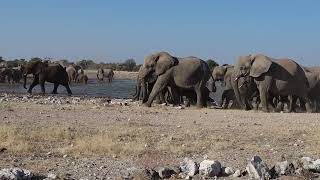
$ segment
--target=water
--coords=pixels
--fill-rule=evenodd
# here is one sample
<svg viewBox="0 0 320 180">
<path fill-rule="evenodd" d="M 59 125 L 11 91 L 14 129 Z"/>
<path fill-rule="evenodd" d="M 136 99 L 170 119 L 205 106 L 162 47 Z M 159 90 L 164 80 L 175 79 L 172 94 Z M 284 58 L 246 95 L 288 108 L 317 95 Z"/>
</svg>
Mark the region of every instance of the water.
<svg viewBox="0 0 320 180">
<path fill-rule="evenodd" d="M 135 92 L 135 88 L 136 82 L 135 80 L 123 80 L 115 79 L 112 83 L 104 82 L 98 82 L 95 80 L 89 80 L 87 85 L 83 84 L 77 84 L 73 83 L 70 87 L 72 91 L 73 95 L 77 95 L 82 96 L 82 95 L 98 97 L 126 98 L 132 98 L 132 96 Z M 0 92 L 13 93 L 25 93 L 28 91 L 23 88 L 23 84 L 0 84 Z M 211 97 L 217 102 L 221 102 L 221 95 L 224 88 L 220 83 L 216 83 L 217 89 L 217 93 L 210 93 L 210 97 Z M 50 93 L 53 89 L 53 84 L 47 82 L 45 86 L 46 89 L 46 93 Z M 58 94 L 67 94 L 66 88 L 60 85 L 58 89 Z M 38 85 L 33 89 L 33 93 L 41 93 L 40 85 Z M 29 87 L 30 83 L 26 86 Z"/>
<path fill-rule="evenodd" d="M 114 79 L 112 83 L 104 82 L 98 82 L 94 80 L 90 80 L 89 79 L 88 84 L 80 84 L 82 83 L 77 84 L 73 83 L 70 87 L 73 94 L 74 95 L 98 96 L 118 98 L 132 98 L 132 94 L 134 94 L 135 90 L 136 81 L 134 80 L 115 80 Z M 23 84 L 0 84 L 0 92 L 13 93 L 25 93 L 28 91 L 27 90 L 23 88 Z M 51 93 L 53 89 L 53 84 L 51 83 L 46 83 L 45 87 L 46 89 L 46 93 Z M 65 87 L 60 85 L 58 88 L 58 93 L 61 94 L 67 94 Z M 33 93 L 40 93 L 41 91 L 40 85 L 37 85 L 37 86 L 33 88 Z M 29 87 L 30 83 L 29 84 L 28 82 L 27 87 Z"/>
</svg>

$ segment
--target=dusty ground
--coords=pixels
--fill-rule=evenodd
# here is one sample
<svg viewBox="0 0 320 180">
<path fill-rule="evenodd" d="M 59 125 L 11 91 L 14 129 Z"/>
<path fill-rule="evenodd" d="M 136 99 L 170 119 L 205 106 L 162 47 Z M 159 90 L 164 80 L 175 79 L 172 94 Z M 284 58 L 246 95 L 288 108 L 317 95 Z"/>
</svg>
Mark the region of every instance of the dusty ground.
<svg viewBox="0 0 320 180">
<path fill-rule="evenodd" d="M 11 97 L 0 102 L 0 148 L 6 148 L 5 152 L 0 152 L 0 169 L 15 166 L 31 170 L 39 174 L 45 175 L 50 172 L 56 174 L 61 178 L 77 179 L 82 178 L 92 179 L 106 177 L 113 179 L 132 173 L 137 169 L 178 165 L 184 157 L 191 157 L 199 162 L 207 155 L 208 159 L 219 160 L 223 165 L 232 167 L 236 169 L 244 169 L 246 165 L 253 155 L 260 155 L 270 166 L 284 156 L 288 159 L 293 159 L 303 156 L 320 158 L 320 114 L 268 113 L 238 110 L 198 109 L 194 108 L 178 109 L 173 107 L 154 105 L 150 108 L 144 107 L 137 103 L 128 102 L 127 106 L 114 103 L 109 104 L 103 99 L 76 99 L 77 102 L 62 103 L 58 102 L 43 104 L 40 100 L 48 97 L 41 97 L 30 102 L 31 97 L 25 97 L 25 103 Z"/>
</svg>

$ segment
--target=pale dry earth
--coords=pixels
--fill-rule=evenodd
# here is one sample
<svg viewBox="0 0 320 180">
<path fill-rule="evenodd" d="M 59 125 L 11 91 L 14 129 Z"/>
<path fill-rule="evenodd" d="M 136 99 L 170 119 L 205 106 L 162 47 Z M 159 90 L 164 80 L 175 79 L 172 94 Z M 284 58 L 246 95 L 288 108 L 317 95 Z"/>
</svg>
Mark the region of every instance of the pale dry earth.
<svg viewBox="0 0 320 180">
<path fill-rule="evenodd" d="M 253 111 L 212 109 L 208 108 L 198 109 L 194 107 L 182 109 L 174 107 L 159 105 L 154 105 L 150 108 L 144 107 L 140 103 L 121 100 L 111 100 L 111 104 L 107 99 L 99 98 L 90 98 L 58 97 L 62 99 L 69 99 L 62 102 L 58 101 L 45 103 L 48 96 L 41 97 L 21 96 L 1 94 L 0 113 L 0 148 L 7 149 L 0 152 L 0 169 L 16 166 L 30 170 L 40 175 L 55 173 L 59 178 L 72 179 L 101 179 L 106 178 L 115 179 L 132 174 L 137 170 L 145 168 L 155 168 L 167 166 L 177 166 L 183 158 L 189 157 L 200 162 L 205 158 L 219 161 L 225 166 L 230 166 L 236 169 L 244 169 L 253 155 L 260 155 L 270 167 L 284 156 L 289 160 L 305 156 L 320 158 L 320 114 L 294 113 L 265 113 Z"/>
</svg>

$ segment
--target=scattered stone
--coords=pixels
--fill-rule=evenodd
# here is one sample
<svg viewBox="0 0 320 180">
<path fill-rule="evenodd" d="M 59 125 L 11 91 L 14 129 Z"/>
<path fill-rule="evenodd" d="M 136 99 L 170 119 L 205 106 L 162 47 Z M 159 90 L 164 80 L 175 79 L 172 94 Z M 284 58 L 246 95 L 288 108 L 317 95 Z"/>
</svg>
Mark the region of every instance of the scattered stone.
<svg viewBox="0 0 320 180">
<path fill-rule="evenodd" d="M 223 175 L 225 176 L 229 176 L 235 173 L 233 169 L 230 167 L 223 167 L 222 170 Z"/>
<path fill-rule="evenodd" d="M 177 173 L 173 170 L 167 167 L 163 167 L 165 168 L 160 168 L 158 171 L 159 177 L 163 179 L 165 178 L 169 178 L 173 175 Z"/>
<path fill-rule="evenodd" d="M 234 174 L 231 176 L 236 177 L 241 177 L 241 171 L 240 170 L 236 170 Z"/>
<path fill-rule="evenodd" d="M 180 171 L 184 174 L 188 176 L 192 177 L 198 173 L 199 172 L 199 168 L 198 164 L 194 161 L 190 159 L 186 158 L 180 163 Z"/>
<path fill-rule="evenodd" d="M 295 171 L 294 166 L 293 164 L 287 161 L 284 161 L 276 163 L 275 168 L 274 166 L 275 173 L 277 176 L 286 175 L 292 175 L 294 172 Z"/>
<path fill-rule="evenodd" d="M 13 180 L 27 180 L 32 178 L 33 176 L 32 172 L 30 172 L 30 171 L 18 168 L 11 168 L 7 169 L 4 169 L 0 170 L 0 179 Z"/>
<path fill-rule="evenodd" d="M 54 180 L 58 178 L 57 175 L 51 173 L 50 172 L 47 176 L 46 180 Z"/>
<path fill-rule="evenodd" d="M 199 172 L 200 175 L 208 177 L 212 177 L 219 176 L 221 172 L 221 163 L 219 161 L 205 160 L 200 163 Z"/>
<path fill-rule="evenodd" d="M 269 169 L 268 168 L 265 162 L 258 156 L 254 156 L 247 166 L 246 169 L 248 173 L 250 178 L 253 179 L 260 179 L 258 180 L 266 179 L 270 179 Z"/>
<path fill-rule="evenodd" d="M 63 158 L 67 158 L 69 156 L 67 155 L 63 155 Z"/>
<path fill-rule="evenodd" d="M 312 166 L 311 166 L 310 170 L 317 173 L 320 173 L 320 159 L 316 159 L 318 160 L 312 162 Z"/>
<path fill-rule="evenodd" d="M 180 110 L 185 108 L 182 106 L 178 106 L 174 108 L 176 109 L 180 109 Z"/>
</svg>

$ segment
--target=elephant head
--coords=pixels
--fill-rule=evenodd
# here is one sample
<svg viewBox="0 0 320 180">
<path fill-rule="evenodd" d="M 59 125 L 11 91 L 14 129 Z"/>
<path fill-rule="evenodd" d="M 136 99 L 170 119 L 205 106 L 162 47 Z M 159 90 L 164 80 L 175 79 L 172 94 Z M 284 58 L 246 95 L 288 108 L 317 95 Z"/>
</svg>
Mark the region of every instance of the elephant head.
<svg viewBox="0 0 320 180">
<path fill-rule="evenodd" d="M 157 77 L 163 74 L 169 69 L 179 63 L 178 58 L 171 56 L 169 53 L 165 52 L 157 52 L 159 53 L 152 54 L 146 57 L 145 57 L 143 66 L 142 67 L 139 71 L 139 77 L 141 81 L 142 89 L 142 91 L 145 95 L 147 91 L 146 83 L 152 81 L 156 80 Z M 144 103 L 146 100 L 146 95 L 143 101 Z"/>
<path fill-rule="evenodd" d="M 250 104 L 247 98 L 253 93 L 250 91 L 256 91 L 256 87 L 254 85 L 253 79 L 251 78 L 256 78 L 261 77 L 264 73 L 268 72 L 272 64 L 272 60 L 268 57 L 260 54 L 256 55 L 241 56 L 239 59 L 237 64 L 236 64 L 233 76 L 233 80 L 232 85 L 237 99 L 239 104 L 244 108 L 248 110 L 249 109 L 251 109 Z"/>
<path fill-rule="evenodd" d="M 48 66 L 48 62 L 34 61 L 36 62 L 31 62 L 24 67 L 23 70 L 24 86 L 25 89 L 27 89 L 26 85 L 27 75 L 30 74 L 34 74 L 32 75 L 36 76 L 43 72 Z"/>
<path fill-rule="evenodd" d="M 212 78 L 216 81 L 223 81 L 224 79 L 224 77 L 227 71 L 228 66 L 227 64 L 223 64 L 225 65 L 215 67 L 212 72 Z"/>
<path fill-rule="evenodd" d="M 263 74 L 269 71 L 270 68 L 272 64 L 272 59 L 264 55 L 258 54 L 260 55 L 256 55 L 242 56 L 240 57 L 238 63 L 237 62 L 236 68 L 238 71 L 237 78 L 241 77 L 242 76 L 250 76 L 255 78 L 259 77 Z"/>
<path fill-rule="evenodd" d="M 169 69 L 174 66 L 178 64 L 178 62 L 179 62 L 177 58 L 170 55 L 169 53 L 165 52 L 160 52 L 148 56 L 144 59 L 143 70 L 142 68 L 141 78 L 145 78 L 147 76 L 151 73 L 156 72 L 154 73 L 158 76 L 163 74 Z"/>
</svg>

